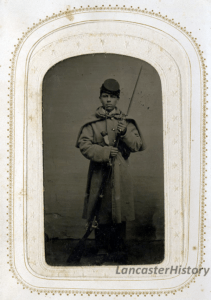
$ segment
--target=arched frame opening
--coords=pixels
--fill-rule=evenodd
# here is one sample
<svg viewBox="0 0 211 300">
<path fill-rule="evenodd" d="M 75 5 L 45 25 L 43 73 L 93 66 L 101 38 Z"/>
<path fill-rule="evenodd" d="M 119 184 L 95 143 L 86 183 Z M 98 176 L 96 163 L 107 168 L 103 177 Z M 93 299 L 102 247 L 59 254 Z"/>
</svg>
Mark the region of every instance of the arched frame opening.
<svg viewBox="0 0 211 300">
<path fill-rule="evenodd" d="M 109 53 L 115 55 L 123 55 L 141 60 L 149 64 L 156 70 L 160 77 L 162 92 L 163 132 L 165 227 L 165 258 L 159 266 L 165 268 L 177 264 L 187 266 L 198 262 L 198 252 L 192 252 L 193 245 L 199 248 L 199 241 L 200 225 L 198 210 L 200 199 L 200 160 L 194 162 L 196 157 L 200 158 L 200 143 L 192 147 L 193 141 L 200 141 L 200 124 L 201 108 L 199 99 L 201 99 L 201 72 L 198 57 L 192 44 L 183 33 L 158 19 L 154 19 L 143 14 L 141 24 L 138 16 L 121 13 L 111 14 L 96 12 L 93 20 L 93 14 L 76 14 L 72 21 L 64 16 L 47 23 L 30 35 L 20 51 L 17 60 L 15 86 L 15 129 L 16 151 L 15 158 L 16 164 L 15 175 L 17 179 L 14 184 L 15 197 L 14 202 L 14 226 L 16 234 L 20 237 L 15 243 L 14 258 L 18 257 L 20 252 L 24 254 L 23 259 L 15 260 L 15 267 L 26 281 L 40 288 L 70 288 L 70 280 L 72 280 L 71 286 L 80 289 L 80 283 L 74 282 L 83 276 L 83 287 L 89 289 L 97 289 L 96 282 L 103 284 L 106 277 L 106 288 L 112 287 L 112 280 L 119 280 L 113 268 L 97 268 L 87 267 L 81 268 L 53 267 L 45 263 L 44 243 L 43 179 L 42 114 L 42 91 L 43 79 L 47 71 L 56 64 L 66 59 L 82 55 L 99 54 Z M 142 276 L 124 277 L 124 280 L 118 281 L 118 289 L 128 289 L 127 285 L 131 280 L 138 281 L 138 290 L 143 282 L 143 290 L 156 290 L 158 282 L 162 281 L 162 287 L 170 289 L 179 286 L 189 279 L 188 274 L 182 277 L 174 274 L 163 274 L 158 277 Z M 190 227 L 190 221 L 193 217 L 195 221 Z"/>
</svg>

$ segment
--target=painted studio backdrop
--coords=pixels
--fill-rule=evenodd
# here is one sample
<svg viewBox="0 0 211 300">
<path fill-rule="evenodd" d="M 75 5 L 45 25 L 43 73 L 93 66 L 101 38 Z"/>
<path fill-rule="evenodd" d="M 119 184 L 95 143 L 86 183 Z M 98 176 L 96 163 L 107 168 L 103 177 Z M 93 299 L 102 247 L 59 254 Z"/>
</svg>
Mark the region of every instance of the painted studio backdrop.
<svg viewBox="0 0 211 300">
<path fill-rule="evenodd" d="M 75 146 L 77 137 L 80 127 L 84 120 L 94 112 L 101 104 L 99 100 L 100 87 L 107 78 L 114 78 L 119 82 L 121 91 L 118 106 L 125 114 L 142 64 L 143 67 L 135 94 L 130 113 L 136 120 L 142 132 L 147 147 L 145 151 L 130 154 L 131 171 L 133 179 L 136 220 L 127 223 L 127 239 L 148 240 L 164 240 L 164 183 L 163 160 L 163 135 L 162 112 L 162 97 L 160 77 L 157 72 L 150 64 L 135 58 L 120 55 L 108 54 L 90 54 L 67 59 L 57 64 L 46 73 L 43 83 L 43 157 L 45 232 L 48 238 L 69 239 L 80 239 L 85 232 L 85 226 L 86 220 L 82 219 L 82 214 L 89 162 Z"/>
</svg>

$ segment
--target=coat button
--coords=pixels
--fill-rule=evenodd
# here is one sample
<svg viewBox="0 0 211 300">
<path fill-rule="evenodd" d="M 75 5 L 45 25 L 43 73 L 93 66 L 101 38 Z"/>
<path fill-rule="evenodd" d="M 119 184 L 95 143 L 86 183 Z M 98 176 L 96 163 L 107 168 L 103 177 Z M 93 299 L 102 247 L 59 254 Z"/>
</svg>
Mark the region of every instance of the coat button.
<svg viewBox="0 0 211 300">
<path fill-rule="evenodd" d="M 114 144 L 116 141 L 117 140 L 113 140 Z"/>
<path fill-rule="evenodd" d="M 115 118 L 111 117 L 111 121 L 112 120 Z"/>
<path fill-rule="evenodd" d="M 115 131 L 114 127 L 112 130 Z"/>
</svg>

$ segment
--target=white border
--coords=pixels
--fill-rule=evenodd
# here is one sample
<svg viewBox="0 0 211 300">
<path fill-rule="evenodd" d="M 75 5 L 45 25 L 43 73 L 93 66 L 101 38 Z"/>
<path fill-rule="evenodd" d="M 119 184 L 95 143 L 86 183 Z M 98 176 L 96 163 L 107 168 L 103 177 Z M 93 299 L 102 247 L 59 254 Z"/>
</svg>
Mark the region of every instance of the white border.
<svg viewBox="0 0 211 300">
<path fill-rule="evenodd" d="M 200 101 L 197 102 L 201 95 L 201 91 L 200 78 L 196 76 L 200 74 L 200 68 L 199 63 L 196 52 L 188 39 L 175 29 L 172 32 L 174 39 L 176 38 L 179 43 L 184 46 L 188 54 L 183 53 L 179 59 L 181 48 L 177 54 L 177 65 L 181 64 L 184 68 L 184 70 L 179 68 L 181 79 L 182 77 L 181 84 L 180 95 L 182 95 L 181 100 L 181 106 L 178 112 L 179 116 L 182 121 L 182 128 L 180 125 L 181 140 L 180 147 L 182 148 L 183 158 L 179 163 L 183 163 L 183 169 L 184 173 L 183 180 L 187 178 L 191 180 L 191 184 L 194 184 L 191 187 L 191 193 L 190 211 L 188 208 L 187 198 L 185 196 L 186 203 L 182 205 L 184 220 L 183 218 L 184 225 L 187 229 L 188 222 L 190 218 L 194 217 L 194 219 L 199 221 L 196 204 L 199 203 L 199 178 L 194 174 L 200 174 L 200 164 L 195 163 L 192 158 L 196 159 L 196 157 L 200 158 L 200 143 L 191 148 L 191 156 L 189 156 L 190 152 L 189 153 L 190 147 L 185 147 L 185 143 L 187 143 L 187 137 L 189 134 L 188 126 L 186 128 L 188 117 L 190 122 L 189 116 L 190 108 L 190 97 L 192 92 L 192 96 L 191 119 L 195 121 L 191 123 L 191 138 L 192 138 L 191 142 L 199 141 L 200 131 L 200 124 L 196 123 L 200 121 Z M 21 151 L 22 146 L 20 142 L 24 136 L 20 131 L 16 131 L 16 149 L 20 149 L 16 153 L 16 160 L 15 158 L 16 165 L 15 169 L 17 173 L 15 174 L 17 179 L 15 182 L 15 200 L 14 204 L 15 212 L 15 216 L 14 221 L 17 222 L 14 228 L 16 236 L 22 238 L 23 242 L 23 235 L 21 236 L 20 228 L 21 228 L 20 224 L 24 225 L 22 218 L 18 219 L 22 212 L 20 208 L 21 198 L 22 195 L 26 195 L 26 190 L 22 189 L 21 179 L 18 172 L 18 167 L 20 172 L 21 161 L 23 161 L 23 157 Z M 18 81 L 16 80 L 16 87 L 15 91 L 16 105 L 15 114 L 16 112 L 15 126 L 17 129 L 21 128 L 21 125 L 25 125 L 22 121 L 21 116 L 24 110 L 24 104 L 21 99 L 23 99 L 24 87 L 25 89 L 23 80 Z M 196 229 L 200 235 L 199 223 L 195 222 L 195 227 L 191 226 L 190 228 L 188 240 L 190 244 L 189 251 L 185 248 L 184 254 L 188 254 L 188 259 L 192 258 L 193 262 L 197 263 L 197 257 L 193 253 L 198 253 L 197 251 L 193 252 L 191 246 L 196 246 L 196 234 L 195 236 Z M 17 62 L 16 75 L 17 79 L 22 78 L 23 73 L 22 63 L 26 64 L 26 58 L 24 58 L 24 54 L 28 53 L 26 47 L 27 45 L 30 49 L 30 42 L 28 38 L 28 46 L 26 41 L 24 45 L 23 44 L 22 52 L 20 52 L 19 57 Z M 171 29 L 169 25 L 163 24 L 162 25 L 162 21 L 156 20 L 151 21 L 151 27 L 152 23 L 156 23 L 154 27 L 158 28 L 170 34 Z M 120 18 L 128 23 L 129 19 L 129 13 L 127 13 L 125 20 L 122 13 L 118 13 L 118 21 Z M 171 35 L 170 40 L 172 44 L 172 47 L 170 47 L 170 51 L 171 55 L 175 48 L 176 44 Z M 194 83 L 189 75 L 188 77 L 188 63 L 190 67 L 191 66 L 190 70 L 191 74 L 194 74 Z M 152 19 L 148 16 L 144 16 L 141 21 L 142 25 L 145 20 L 145 25 L 147 25 L 147 19 Z M 190 175 L 194 175 L 191 178 L 185 177 L 189 175 L 188 171 L 189 169 L 189 157 L 191 161 Z M 183 89 L 183 82 L 188 84 L 184 84 L 186 89 L 189 84 L 189 90 L 185 93 Z M 19 265 L 21 270 L 23 270 L 22 260 L 21 259 L 17 262 Z M 110 12 L 108 17 L 114 20 L 116 15 L 116 12 L 113 16 Z M 170 99 L 165 96 L 173 96 L 165 92 L 163 99 Z M 132 20 L 139 19 L 138 16 L 131 15 Z M 42 34 L 46 31 L 47 33 L 47 23 L 45 26 L 45 31 L 42 27 Z M 33 34 L 33 38 L 36 40 L 38 37 L 38 32 L 37 35 Z M 20 251 L 25 250 L 20 248 L 21 244 L 22 243 L 18 244 L 18 248 Z M 162 48 L 165 50 L 168 49 L 166 43 Z M 76 16 L 83 17 L 79 14 L 74 16 L 74 23 L 76 19 Z M 173 126 L 174 130 L 171 132 L 174 134 L 176 133 L 174 125 Z M 59 21 L 64 22 L 64 18 L 60 18 Z M 102 18 L 106 19 L 105 18 L 106 13 L 104 13 Z M 186 64 L 182 64 L 182 60 L 186 61 Z M 155 36 L 159 35 L 157 29 Z M 140 25 L 133 24 L 134 27 Z M 164 119 L 164 129 L 166 124 Z M 87 287 L 91 288 L 90 283 Z M 40 97 L 39 96 L 39 91 L 36 96 Z M 164 107 L 167 102 L 164 101 Z M 174 180 L 178 178 L 177 174 Z M 89 16 L 88 12 L 85 17 Z M 185 195 L 189 195 L 188 194 L 187 190 Z M 58 24 L 54 24 L 54 26 L 58 26 Z M 167 139 L 168 143 L 171 140 Z M 172 155 L 175 154 L 173 150 Z M 92 14 L 91 14 L 93 19 L 93 12 Z M 28 193 L 26 197 L 29 197 Z M 196 200 L 195 204 L 193 200 Z M 194 206 L 196 209 L 194 212 Z M 166 224 L 167 227 L 170 224 Z M 17 251 L 15 255 L 18 255 Z M 28 279 L 31 276 L 27 276 Z M 179 277 L 184 280 L 184 275 L 183 278 Z M 125 285 L 124 283 L 124 287 L 127 288 Z M 140 36 L 137 37 L 140 39 Z M 108 282 L 105 284 L 108 285 Z M 97 12 L 95 15 L 97 16 Z M 193 181 L 195 178 L 195 182 Z M 163 87 L 163 80 L 162 85 Z M 166 147 L 163 148 L 167 149 Z M 171 236 L 172 238 L 172 231 Z M 140 290 L 140 283 L 139 288 Z M 165 174 L 166 177 L 166 171 Z"/>
</svg>

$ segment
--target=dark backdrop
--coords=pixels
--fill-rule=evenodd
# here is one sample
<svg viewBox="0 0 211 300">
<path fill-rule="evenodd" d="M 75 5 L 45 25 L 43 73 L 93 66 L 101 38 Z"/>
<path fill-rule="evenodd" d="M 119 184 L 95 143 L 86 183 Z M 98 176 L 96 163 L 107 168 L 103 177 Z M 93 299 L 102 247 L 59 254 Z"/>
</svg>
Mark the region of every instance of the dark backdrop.
<svg viewBox="0 0 211 300">
<path fill-rule="evenodd" d="M 93 54 L 74 57 L 60 62 L 54 66 L 46 73 L 43 83 L 43 138 L 44 190 L 45 231 L 49 237 L 68 238 L 80 238 L 84 233 L 85 220 L 81 219 L 89 161 L 85 158 L 75 146 L 76 140 L 80 126 L 87 117 L 93 113 L 100 104 L 99 97 L 100 86 L 107 78 L 114 78 L 120 83 L 121 91 L 120 100 L 118 105 L 125 113 L 132 93 L 141 64 L 143 68 L 134 98 L 130 114 L 136 119 L 140 127 L 147 146 L 145 151 L 131 154 L 130 159 L 134 183 L 134 190 L 136 214 L 136 221 L 128 222 L 127 229 L 127 237 L 139 239 L 164 239 L 164 185 L 163 162 L 163 138 L 161 82 L 158 73 L 150 64 L 135 58 L 112 54 Z"/>
</svg>

